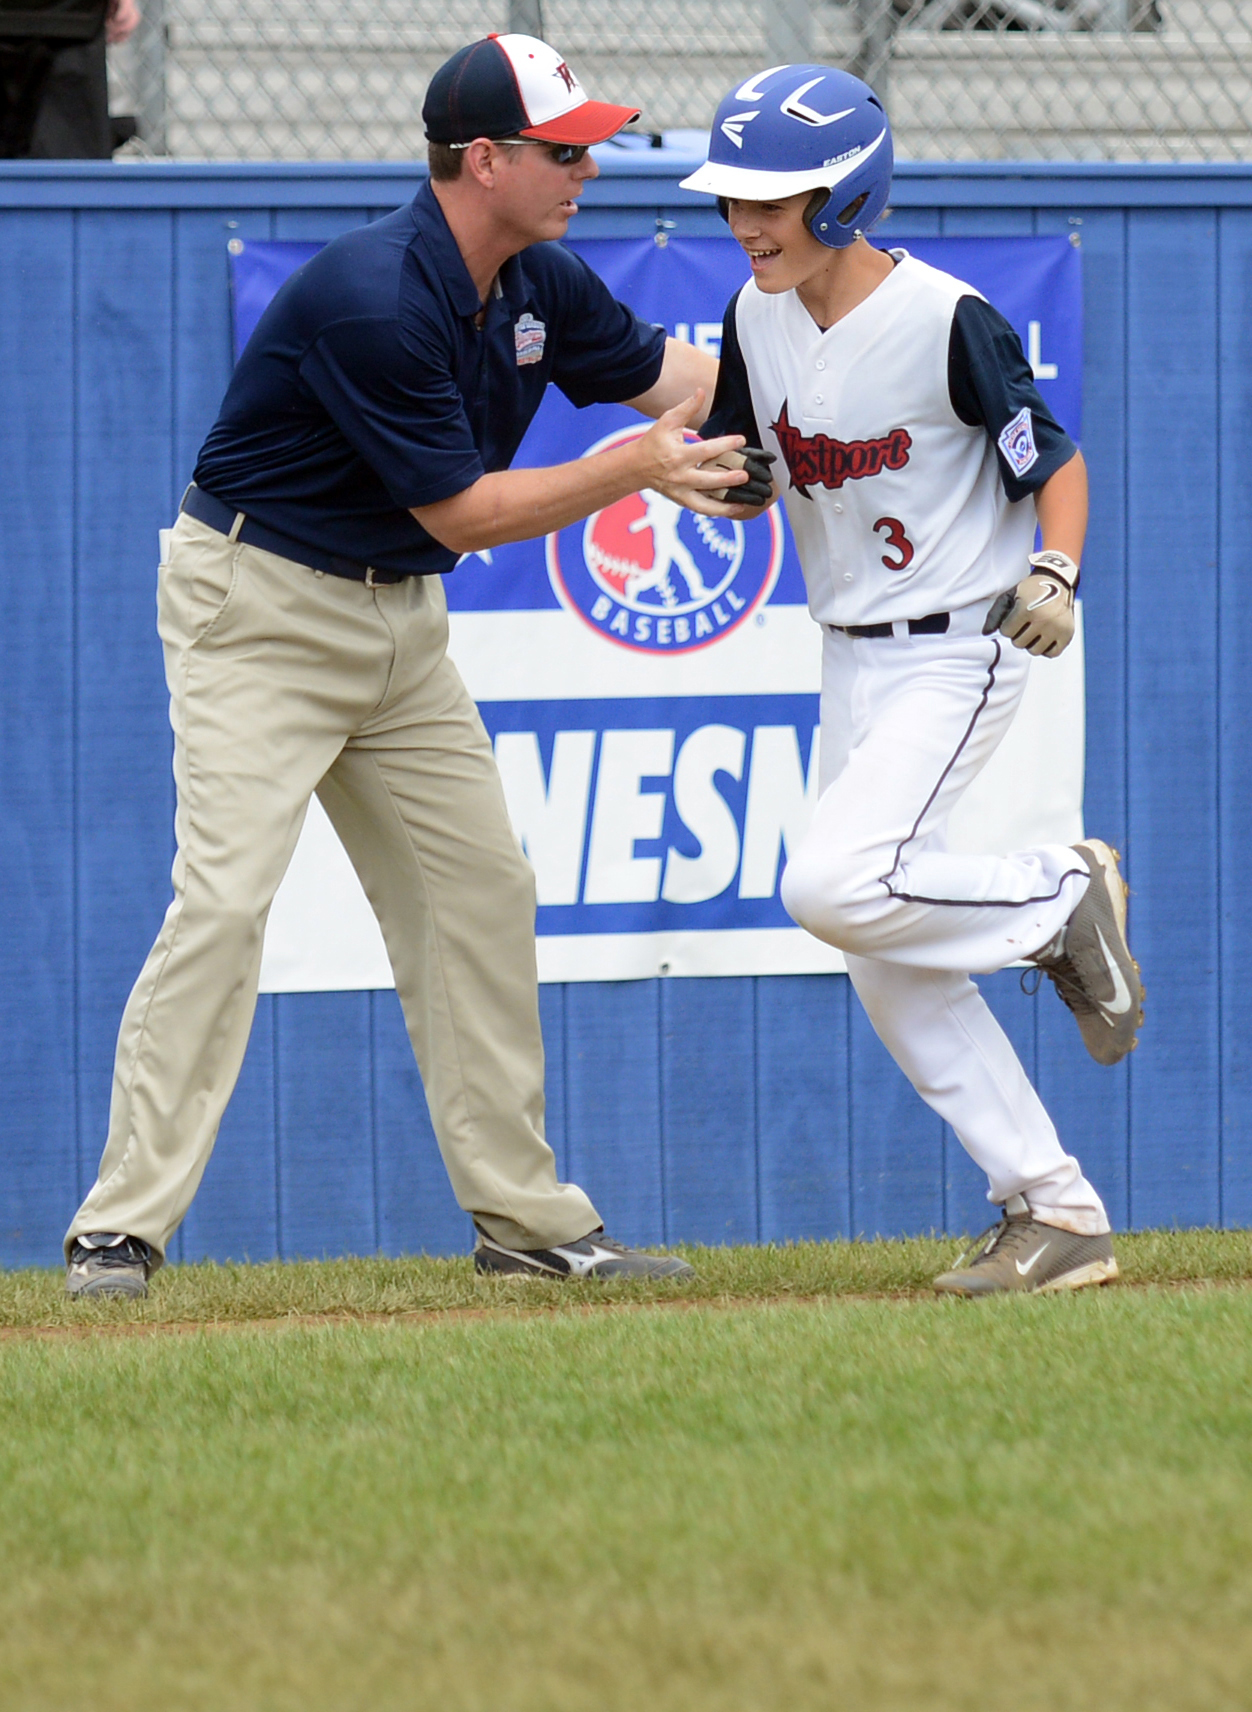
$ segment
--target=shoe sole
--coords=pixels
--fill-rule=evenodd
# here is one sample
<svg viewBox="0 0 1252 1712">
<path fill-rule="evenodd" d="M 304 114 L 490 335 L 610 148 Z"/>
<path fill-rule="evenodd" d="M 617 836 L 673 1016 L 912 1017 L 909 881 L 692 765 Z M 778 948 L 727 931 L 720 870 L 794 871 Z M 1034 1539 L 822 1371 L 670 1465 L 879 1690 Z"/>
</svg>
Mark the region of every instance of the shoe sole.
<svg viewBox="0 0 1252 1712">
<path fill-rule="evenodd" d="M 539 1263 L 523 1262 L 484 1245 L 475 1249 L 473 1257 L 476 1272 L 483 1275 L 505 1276 L 541 1279 L 555 1279 L 562 1282 L 604 1282 L 617 1278 L 636 1278 L 648 1280 L 673 1279 L 686 1280 L 696 1277 L 694 1268 L 675 1257 L 661 1259 L 648 1268 L 614 1268 L 614 1262 L 603 1262 L 601 1269 L 580 1274 L 562 1271 Z"/>
<path fill-rule="evenodd" d="M 571 1274 L 537 1263 L 524 1263 L 490 1250 L 476 1249 L 473 1256 L 476 1273 L 488 1275 L 503 1275 L 532 1278 L 568 1280 Z"/>
<path fill-rule="evenodd" d="M 1015 1290 L 1005 1287 L 984 1290 L 968 1288 L 960 1279 L 960 1274 L 939 1275 L 932 1287 L 940 1294 L 951 1295 L 970 1300 L 993 1296 L 1058 1293 L 1111 1283 L 1118 1278 L 1119 1270 L 1116 1258 L 1110 1256 L 1077 1268 L 1025 1290 Z"/>
<path fill-rule="evenodd" d="M 1055 1293 L 1080 1289 L 1092 1285 L 1102 1285 L 1114 1281 L 1120 1274 L 1115 1256 L 1094 1262 L 1041 1284 L 1033 1293 Z"/>
<path fill-rule="evenodd" d="M 1126 933 L 1128 888 L 1119 871 L 1120 854 L 1103 840 L 1090 839 L 1073 847 L 1091 867 L 1091 882 L 1102 886 L 1111 910 L 1118 943 L 1106 948 L 1112 955 L 1130 992 L 1132 1020 L 1128 1041 L 1124 1031 L 1108 1024 L 1101 1009 L 1095 1006 L 1096 1015 L 1085 1028 L 1082 1018 L 1077 1018 L 1084 1043 L 1094 1060 L 1107 1068 L 1119 1063 L 1138 1046 L 1137 1030 L 1143 1025 L 1145 993 L 1139 966 L 1130 950 Z"/>
<path fill-rule="evenodd" d="M 72 1299 L 110 1297 L 136 1300 L 146 1298 L 148 1294 L 148 1288 L 146 1283 L 136 1285 L 115 1280 L 97 1283 L 90 1282 L 77 1289 L 67 1283 L 66 1296 Z"/>
</svg>

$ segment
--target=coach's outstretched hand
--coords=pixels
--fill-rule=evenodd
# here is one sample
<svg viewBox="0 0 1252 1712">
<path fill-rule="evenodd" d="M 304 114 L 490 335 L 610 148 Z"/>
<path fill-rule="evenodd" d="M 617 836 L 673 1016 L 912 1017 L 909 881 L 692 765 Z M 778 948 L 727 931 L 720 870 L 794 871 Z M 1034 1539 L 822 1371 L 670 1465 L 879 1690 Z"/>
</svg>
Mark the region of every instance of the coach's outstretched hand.
<svg viewBox="0 0 1252 1712">
<path fill-rule="evenodd" d="M 705 394 L 700 390 L 665 412 L 632 447 L 639 464 L 639 489 L 648 488 L 693 511 L 713 516 L 739 516 L 745 509 L 737 494 L 751 479 L 741 465 L 736 469 L 717 462 L 739 452 L 744 445 L 743 435 L 729 435 L 705 441 L 687 441 L 685 432 L 702 410 Z M 747 510 L 762 502 L 748 500 Z"/>
<path fill-rule="evenodd" d="M 1001 594 L 990 609 L 982 631 L 986 636 L 998 631 L 1032 654 L 1052 658 L 1059 656 L 1072 640 L 1075 627 L 1074 594 L 1078 579 L 1078 568 L 1064 553 L 1045 551 L 1028 559 L 1034 571 L 1013 589 Z"/>
</svg>

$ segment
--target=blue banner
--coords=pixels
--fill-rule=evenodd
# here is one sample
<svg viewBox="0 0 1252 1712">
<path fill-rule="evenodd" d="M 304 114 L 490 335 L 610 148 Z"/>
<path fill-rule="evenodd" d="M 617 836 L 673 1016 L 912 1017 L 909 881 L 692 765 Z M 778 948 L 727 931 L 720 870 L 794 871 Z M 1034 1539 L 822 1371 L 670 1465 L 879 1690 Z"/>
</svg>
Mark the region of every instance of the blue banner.
<svg viewBox="0 0 1252 1712">
<path fill-rule="evenodd" d="M 445 582 L 452 619 L 452 651 L 493 739 L 513 821 L 537 873 L 541 975 L 548 979 L 618 978 L 656 974 L 766 973 L 839 968 L 839 956 L 790 925 L 777 895 L 785 855 L 802 836 L 815 802 L 820 645 L 781 505 L 748 524 L 699 517 L 652 493 L 632 495 L 547 538 L 469 555 Z M 965 280 L 997 306 L 1017 328 L 1049 407 L 1075 438 L 1081 429 L 1081 253 L 1061 237 L 905 239 L 908 252 Z M 1054 666 L 963 807 L 974 839 L 993 849 L 1035 839 L 1081 835 L 1081 651 Z M 725 305 L 748 275 L 741 249 L 729 238 L 587 239 L 572 244 L 623 301 L 670 333 L 717 354 Z M 265 985 L 271 989 L 377 984 L 384 965 L 378 944 L 361 954 L 361 977 L 321 971 L 306 930 L 315 894 L 326 909 L 325 838 L 318 872 L 298 853 L 271 922 Z M 647 427 L 624 405 L 575 409 L 551 388 L 516 460 L 531 467 L 570 461 Z M 237 347 L 245 341 L 274 290 L 318 246 L 236 240 L 231 261 Z M 1062 796 L 1042 810 L 1020 803 L 1011 775 L 1025 745 L 1049 740 L 1070 733 Z"/>
</svg>

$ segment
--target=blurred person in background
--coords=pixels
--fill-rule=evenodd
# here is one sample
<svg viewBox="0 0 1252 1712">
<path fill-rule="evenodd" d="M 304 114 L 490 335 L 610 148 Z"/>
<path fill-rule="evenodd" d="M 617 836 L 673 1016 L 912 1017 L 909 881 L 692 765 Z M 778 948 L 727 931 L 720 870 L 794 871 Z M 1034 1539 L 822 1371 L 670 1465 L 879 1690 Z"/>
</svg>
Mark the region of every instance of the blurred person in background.
<svg viewBox="0 0 1252 1712">
<path fill-rule="evenodd" d="M 110 159 L 117 141 L 108 111 L 106 47 L 126 41 L 141 20 L 137 0 L 0 0 L 0 159 Z"/>
</svg>

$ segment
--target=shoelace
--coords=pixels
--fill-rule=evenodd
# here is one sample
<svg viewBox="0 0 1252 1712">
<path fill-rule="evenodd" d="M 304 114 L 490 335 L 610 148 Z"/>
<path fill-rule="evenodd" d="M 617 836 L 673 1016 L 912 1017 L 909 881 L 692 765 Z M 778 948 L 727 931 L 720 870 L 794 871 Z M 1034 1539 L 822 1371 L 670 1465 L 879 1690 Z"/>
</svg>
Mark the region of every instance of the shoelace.
<svg viewBox="0 0 1252 1712">
<path fill-rule="evenodd" d="M 603 1231 L 591 1233 L 577 1244 L 563 1246 L 578 1248 L 583 1243 L 592 1244 L 599 1248 L 610 1250 L 621 1255 L 629 1252 L 626 1245 L 606 1235 Z"/>
<path fill-rule="evenodd" d="M 148 1255 L 145 1248 L 137 1240 L 128 1238 L 125 1242 L 107 1247 L 89 1249 L 84 1252 L 106 1267 L 122 1268 L 137 1265 L 147 1265 Z"/>
<path fill-rule="evenodd" d="M 1020 1246 L 1028 1240 L 1029 1220 L 1003 1218 L 987 1228 L 965 1252 L 957 1264 L 961 1266 L 971 1266 L 981 1261 L 989 1259 L 1000 1251 Z"/>
<path fill-rule="evenodd" d="M 1073 965 L 1067 957 L 1053 960 L 1038 960 L 1032 969 L 1024 970 L 1018 980 L 1023 993 L 1032 997 L 1037 993 L 1044 974 L 1051 980 L 1063 1002 L 1076 1014 L 1085 1011 L 1090 1012 L 1095 1009 L 1073 970 Z M 1033 985 L 1026 984 L 1033 975 Z"/>
</svg>

